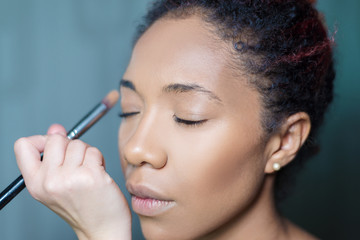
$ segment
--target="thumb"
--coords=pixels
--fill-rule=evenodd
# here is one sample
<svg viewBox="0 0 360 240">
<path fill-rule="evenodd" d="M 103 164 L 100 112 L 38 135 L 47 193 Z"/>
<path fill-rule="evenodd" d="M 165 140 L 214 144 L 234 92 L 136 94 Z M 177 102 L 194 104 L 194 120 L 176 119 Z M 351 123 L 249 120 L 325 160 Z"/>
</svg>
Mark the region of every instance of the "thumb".
<svg viewBox="0 0 360 240">
<path fill-rule="evenodd" d="M 47 135 L 58 134 L 64 136 L 68 135 L 67 134 L 66 130 L 62 125 L 58 124 L 52 124 L 49 128 L 47 132 Z"/>
</svg>

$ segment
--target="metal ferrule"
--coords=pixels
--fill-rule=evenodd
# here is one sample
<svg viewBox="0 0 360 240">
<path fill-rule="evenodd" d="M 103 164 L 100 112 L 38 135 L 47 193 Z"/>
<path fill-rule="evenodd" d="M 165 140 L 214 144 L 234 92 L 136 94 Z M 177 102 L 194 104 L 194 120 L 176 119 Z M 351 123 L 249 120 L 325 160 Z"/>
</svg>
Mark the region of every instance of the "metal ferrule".
<svg viewBox="0 0 360 240">
<path fill-rule="evenodd" d="M 108 109 L 105 104 L 101 103 L 100 103 L 96 106 L 82 119 L 67 133 L 67 137 L 70 139 L 75 139 L 79 138 L 82 134 L 94 124 L 108 111 Z"/>
</svg>

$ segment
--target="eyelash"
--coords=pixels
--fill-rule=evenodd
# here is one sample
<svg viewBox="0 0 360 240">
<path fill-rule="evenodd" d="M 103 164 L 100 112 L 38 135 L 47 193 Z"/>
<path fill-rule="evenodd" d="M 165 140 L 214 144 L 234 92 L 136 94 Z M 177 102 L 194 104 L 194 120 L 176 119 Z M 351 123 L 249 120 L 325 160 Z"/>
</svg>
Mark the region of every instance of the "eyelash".
<svg viewBox="0 0 360 240">
<path fill-rule="evenodd" d="M 206 119 L 195 121 L 183 119 L 180 118 L 175 115 L 173 115 L 173 117 L 174 121 L 178 123 L 179 124 L 183 124 L 187 126 L 198 126 L 206 122 L 208 120 Z"/>
<path fill-rule="evenodd" d="M 181 124 L 188 126 L 198 126 L 206 122 L 208 120 L 206 119 L 196 121 L 188 120 L 180 118 L 175 115 L 173 115 L 173 118 L 176 123 Z M 120 112 L 119 115 L 120 118 L 125 118 L 130 117 L 139 113 L 141 112 Z"/>
<path fill-rule="evenodd" d="M 121 112 L 118 114 L 120 118 L 126 118 L 137 114 L 141 112 Z"/>
</svg>

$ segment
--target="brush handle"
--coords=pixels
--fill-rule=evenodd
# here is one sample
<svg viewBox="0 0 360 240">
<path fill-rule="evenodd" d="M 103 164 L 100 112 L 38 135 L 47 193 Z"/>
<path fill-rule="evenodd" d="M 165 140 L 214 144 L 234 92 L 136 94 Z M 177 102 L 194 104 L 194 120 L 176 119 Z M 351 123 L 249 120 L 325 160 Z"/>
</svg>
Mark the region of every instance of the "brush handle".
<svg viewBox="0 0 360 240">
<path fill-rule="evenodd" d="M 25 188 L 25 183 L 23 178 L 21 174 L 20 176 L 13 181 L 7 188 L 0 193 L 1 198 L 0 199 L 0 210 L 5 206 L 19 193 Z"/>
</svg>

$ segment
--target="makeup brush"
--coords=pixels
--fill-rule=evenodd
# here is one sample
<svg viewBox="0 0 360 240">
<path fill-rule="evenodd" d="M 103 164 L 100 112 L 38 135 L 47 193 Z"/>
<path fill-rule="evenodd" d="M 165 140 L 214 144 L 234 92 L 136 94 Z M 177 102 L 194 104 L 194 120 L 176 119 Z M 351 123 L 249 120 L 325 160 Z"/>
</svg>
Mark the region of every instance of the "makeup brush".
<svg viewBox="0 0 360 240">
<path fill-rule="evenodd" d="M 66 134 L 69 139 L 77 139 L 99 120 L 105 113 L 115 105 L 119 97 L 118 91 L 113 90 L 107 94 L 108 95 L 86 115 Z M 0 210 L 5 206 L 20 192 L 26 187 L 22 175 L 21 175 L 16 179 L 4 190 L 0 194 Z M 42 152 L 41 154 L 41 160 L 42 158 Z"/>
</svg>

